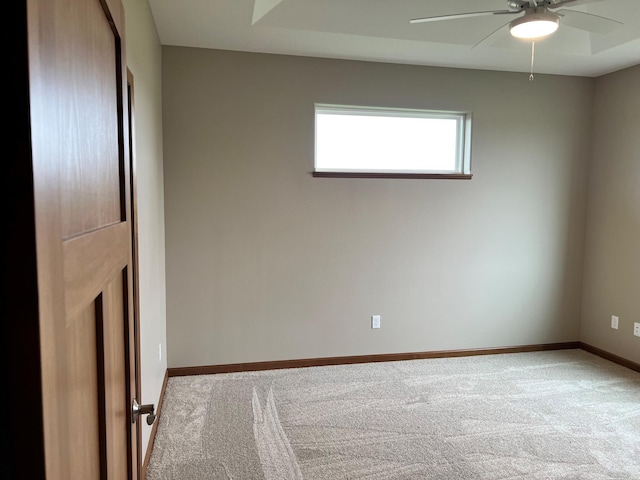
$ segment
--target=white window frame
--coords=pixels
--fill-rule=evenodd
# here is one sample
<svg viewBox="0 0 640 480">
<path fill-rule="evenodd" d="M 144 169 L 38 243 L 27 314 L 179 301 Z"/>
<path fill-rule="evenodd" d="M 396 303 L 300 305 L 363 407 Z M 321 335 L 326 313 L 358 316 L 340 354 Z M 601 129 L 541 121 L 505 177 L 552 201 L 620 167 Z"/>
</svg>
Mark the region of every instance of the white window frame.
<svg viewBox="0 0 640 480">
<path fill-rule="evenodd" d="M 415 109 L 323 104 L 315 103 L 315 127 L 314 176 L 323 177 L 370 177 L 405 178 L 452 178 L 471 179 L 471 112 L 465 111 L 450 111 Z M 454 119 L 456 123 L 456 151 L 455 168 L 451 170 L 434 170 L 427 168 L 415 170 L 389 169 L 354 169 L 326 168 L 318 165 L 318 124 L 317 119 L 319 114 L 340 115 L 375 116 L 413 118 L 444 119 Z"/>
</svg>

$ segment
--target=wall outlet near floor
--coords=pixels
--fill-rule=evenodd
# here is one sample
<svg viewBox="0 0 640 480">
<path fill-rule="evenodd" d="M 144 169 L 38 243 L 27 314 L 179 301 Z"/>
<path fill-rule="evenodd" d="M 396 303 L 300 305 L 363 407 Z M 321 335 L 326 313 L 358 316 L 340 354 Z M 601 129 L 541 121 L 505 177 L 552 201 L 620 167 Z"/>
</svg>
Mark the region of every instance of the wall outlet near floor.
<svg viewBox="0 0 640 480">
<path fill-rule="evenodd" d="M 640 322 L 635 322 L 634 325 L 634 335 L 640 337 Z"/>
<path fill-rule="evenodd" d="M 614 329 L 618 329 L 619 327 L 619 317 L 614 315 L 612 315 L 611 318 L 611 328 Z"/>
<path fill-rule="evenodd" d="M 381 326 L 381 316 L 379 315 L 372 315 L 371 318 L 371 328 L 374 329 L 379 329 Z"/>
</svg>

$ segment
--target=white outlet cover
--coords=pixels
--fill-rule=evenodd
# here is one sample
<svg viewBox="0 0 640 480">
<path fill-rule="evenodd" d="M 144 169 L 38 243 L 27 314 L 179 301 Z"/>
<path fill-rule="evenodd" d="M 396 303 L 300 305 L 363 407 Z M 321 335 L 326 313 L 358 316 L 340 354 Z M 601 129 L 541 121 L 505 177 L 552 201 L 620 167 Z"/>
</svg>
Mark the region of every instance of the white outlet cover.
<svg viewBox="0 0 640 480">
<path fill-rule="evenodd" d="M 616 329 L 618 329 L 619 325 L 619 317 L 614 315 L 612 315 L 611 318 L 611 328 Z"/>
<path fill-rule="evenodd" d="M 371 328 L 376 329 L 380 328 L 381 322 L 381 316 L 379 315 L 372 315 L 371 318 Z"/>
<path fill-rule="evenodd" d="M 639 322 L 635 322 L 634 325 L 634 335 L 640 337 L 640 324 Z"/>
</svg>

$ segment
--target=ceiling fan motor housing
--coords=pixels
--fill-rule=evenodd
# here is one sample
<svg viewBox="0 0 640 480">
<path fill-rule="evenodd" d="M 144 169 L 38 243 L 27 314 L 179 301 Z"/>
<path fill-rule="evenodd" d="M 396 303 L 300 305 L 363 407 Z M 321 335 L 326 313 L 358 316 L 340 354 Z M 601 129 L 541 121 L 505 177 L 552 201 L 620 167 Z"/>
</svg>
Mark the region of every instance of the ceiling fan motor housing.
<svg viewBox="0 0 640 480">
<path fill-rule="evenodd" d="M 516 10 L 533 9 L 531 8 L 550 6 L 554 3 L 552 0 L 535 0 L 537 1 L 529 0 L 508 0 L 508 7 L 513 10 Z"/>
</svg>

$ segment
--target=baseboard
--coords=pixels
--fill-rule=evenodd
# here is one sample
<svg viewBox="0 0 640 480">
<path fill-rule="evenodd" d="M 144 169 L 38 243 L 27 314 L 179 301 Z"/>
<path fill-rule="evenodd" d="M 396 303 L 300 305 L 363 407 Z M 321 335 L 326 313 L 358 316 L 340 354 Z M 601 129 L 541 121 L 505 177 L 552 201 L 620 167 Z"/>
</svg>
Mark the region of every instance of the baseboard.
<svg viewBox="0 0 640 480">
<path fill-rule="evenodd" d="M 155 440 L 157 429 L 164 399 L 169 376 L 166 370 L 165 373 L 158 403 L 155 412 L 156 418 L 153 424 L 151 431 L 150 436 L 141 470 L 141 474 L 140 478 L 145 479 L 153 447 Z"/>
<path fill-rule="evenodd" d="M 612 362 L 628 368 L 637 372 L 640 372 L 640 364 L 611 353 L 588 344 L 579 341 L 579 348 L 580 348 L 590 353 L 594 354 Z"/>
<path fill-rule="evenodd" d="M 580 342 L 565 342 L 559 343 L 477 349 L 387 354 L 353 356 L 331 357 L 289 360 L 243 363 L 190 367 L 168 368 L 168 377 L 194 375 L 226 373 L 294 368 L 335 365 L 365 363 L 397 361 L 471 356 L 531 352 L 580 348 Z"/>
</svg>

